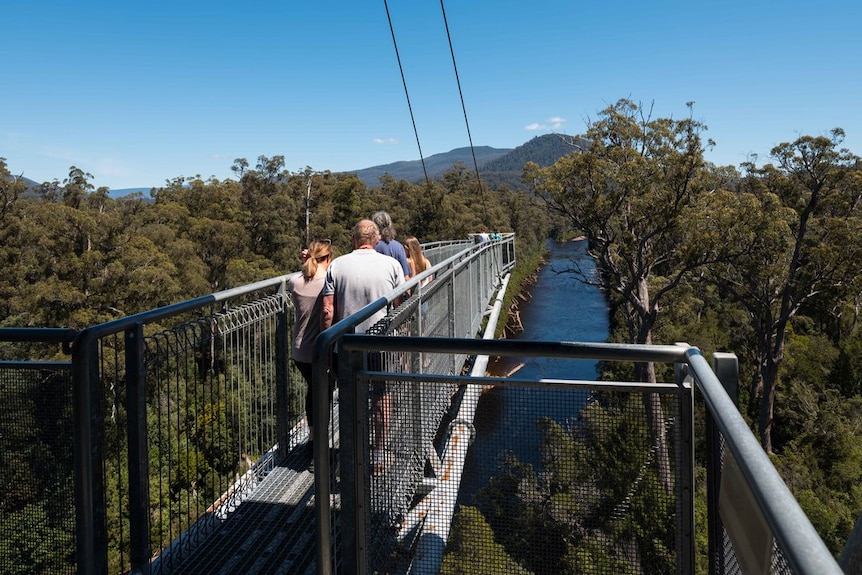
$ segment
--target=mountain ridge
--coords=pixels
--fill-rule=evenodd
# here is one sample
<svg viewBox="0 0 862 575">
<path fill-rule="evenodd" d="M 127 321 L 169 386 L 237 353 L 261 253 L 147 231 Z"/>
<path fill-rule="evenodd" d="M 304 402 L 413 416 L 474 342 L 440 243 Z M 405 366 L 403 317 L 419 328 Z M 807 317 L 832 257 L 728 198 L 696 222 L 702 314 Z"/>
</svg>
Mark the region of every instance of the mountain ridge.
<svg viewBox="0 0 862 575">
<path fill-rule="evenodd" d="M 534 138 L 515 148 L 495 148 L 488 146 L 474 147 L 479 173 L 487 184 L 494 187 L 504 184 L 513 189 L 524 188 L 521 177 L 524 164 L 532 161 L 543 167 L 553 164 L 561 157 L 576 150 L 578 142 L 567 136 L 556 134 L 546 134 Z M 425 177 L 421 160 L 395 162 L 347 172 L 356 174 L 366 185 L 373 186 L 379 184 L 380 177 L 388 173 L 397 179 L 402 179 L 415 183 L 423 181 Z M 425 159 L 425 169 L 431 179 L 438 178 L 460 161 L 469 171 L 474 169 L 473 154 L 469 146 L 430 156 Z"/>
<path fill-rule="evenodd" d="M 471 173 L 474 169 L 474 159 L 484 183 L 493 188 L 505 185 L 512 189 L 522 189 L 526 186 L 521 181 L 523 167 L 529 160 L 541 166 L 551 165 L 561 157 L 576 150 L 578 145 L 571 137 L 557 134 L 545 134 L 534 138 L 515 148 L 496 148 L 489 146 L 463 147 L 425 157 L 423 170 L 423 160 L 403 160 L 356 170 L 347 170 L 339 173 L 354 174 L 369 187 L 378 186 L 382 177 L 387 174 L 395 178 L 417 183 L 424 181 L 426 171 L 429 179 L 437 179 L 460 163 Z M 109 189 L 109 195 L 114 198 L 123 197 L 133 193 L 140 193 L 146 197 L 151 189 L 159 186 Z M 31 190 L 38 188 L 40 184 L 23 177 Z"/>
</svg>

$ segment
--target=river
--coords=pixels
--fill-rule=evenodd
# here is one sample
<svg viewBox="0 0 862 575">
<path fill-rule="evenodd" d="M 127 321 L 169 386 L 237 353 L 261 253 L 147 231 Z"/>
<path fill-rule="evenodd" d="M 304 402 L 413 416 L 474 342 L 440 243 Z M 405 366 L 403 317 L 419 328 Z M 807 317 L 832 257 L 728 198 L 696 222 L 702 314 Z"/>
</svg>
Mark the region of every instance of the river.
<svg viewBox="0 0 862 575">
<path fill-rule="evenodd" d="M 499 386 L 484 393 L 478 404 L 475 420 L 476 438 L 467 455 L 459 499 L 462 503 L 471 504 L 474 495 L 496 473 L 498 456 L 505 451 L 512 451 L 520 460 L 534 465 L 538 463 L 540 436 L 536 421 L 541 417 L 550 417 L 562 424 L 573 419 L 582 406 L 587 392 L 579 392 L 579 398 L 573 400 L 571 391 L 536 388 Z M 586 254 L 586 241 L 577 241 L 561 243 L 550 241 L 548 263 L 540 269 L 530 300 L 519 305 L 523 330 L 515 340 L 605 342 L 608 336 L 608 311 L 604 295 L 597 287 L 582 283 L 571 273 L 564 273 L 576 261 L 585 269 L 594 270 L 593 260 Z M 521 358 L 508 362 L 505 368 L 524 363 L 512 377 L 535 380 L 549 378 L 590 380 L 597 378 L 597 361 L 565 360 L 542 358 Z"/>
</svg>

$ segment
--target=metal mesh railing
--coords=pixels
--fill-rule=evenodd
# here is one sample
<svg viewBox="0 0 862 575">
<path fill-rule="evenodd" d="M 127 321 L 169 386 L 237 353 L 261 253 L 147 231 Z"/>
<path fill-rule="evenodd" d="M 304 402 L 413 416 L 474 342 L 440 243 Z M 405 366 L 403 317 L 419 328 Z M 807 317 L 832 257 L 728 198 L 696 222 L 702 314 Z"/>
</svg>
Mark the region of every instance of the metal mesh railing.
<svg viewBox="0 0 862 575">
<path fill-rule="evenodd" d="M 354 335 L 348 320 L 317 338 L 315 381 L 329 383 L 329 357 L 320 354 L 341 340 L 340 380 L 331 403 L 324 393 L 315 404 L 315 418 L 323 408 L 331 424 L 314 447 L 319 471 L 312 477 L 298 453 L 305 440 L 302 413 L 304 384 L 289 364 L 290 302 L 278 289 L 286 279 L 281 277 L 71 333 L 47 329 L 44 339 L 25 330 L 0 330 L 0 342 L 73 342 L 71 363 L 0 363 L 0 435 L 4 492 L 0 564 L 4 573 L 121 573 L 149 567 L 152 573 L 285 572 L 334 571 L 397 573 L 459 572 L 459 560 L 486 572 L 559 573 L 565 565 L 581 573 L 694 573 L 692 390 L 699 390 L 715 423 L 720 462 L 707 480 L 719 493 L 709 501 L 711 562 L 717 573 L 833 573 L 837 567 L 696 348 L 548 342 L 479 341 L 474 338 L 488 315 L 488 304 L 514 262 L 514 240 L 510 237 L 477 246 L 456 242 L 425 249 L 436 264 L 432 283 L 422 286 L 415 277 L 405 304 L 391 308 L 403 294 L 391 294 L 373 305 L 389 307 L 389 315 L 367 335 Z M 678 380 L 673 385 L 481 378 L 483 354 L 675 363 Z M 740 492 L 760 510 L 769 529 L 752 529 L 748 516 L 731 506 Z"/>
<path fill-rule="evenodd" d="M 660 440 L 678 447 L 678 402 L 670 395 L 661 402 L 667 416 L 664 437 L 655 438 L 646 417 L 644 392 L 619 391 L 614 385 L 594 383 L 592 393 L 581 384 L 528 382 L 485 386 L 472 435 L 476 439 L 463 464 L 462 482 L 450 480 L 455 470 L 443 452 L 442 436 L 423 443 L 405 440 L 405 430 L 421 425 L 412 404 L 421 394 L 446 395 L 456 404 L 451 381 L 384 380 L 371 374 L 361 378 L 369 396 L 365 417 L 373 422 L 379 396 L 375 389 L 384 385 L 391 400 L 390 422 L 380 430 L 371 425 L 367 456 L 370 472 L 365 478 L 368 510 L 364 525 L 368 573 L 410 573 L 420 538 L 430 536 L 423 521 L 441 498 L 460 501 L 447 543 L 449 550 L 442 562 L 443 572 L 604 573 L 676 573 L 679 521 L 676 514 L 678 493 L 678 457 L 671 458 L 671 469 L 665 468 L 657 455 Z M 386 457 L 374 457 L 376 434 L 383 433 Z M 403 496 L 406 490 L 414 495 L 409 500 Z"/>
<path fill-rule="evenodd" d="M 283 448 L 283 454 L 297 444 L 305 390 L 297 373 L 286 365 L 287 349 L 279 342 L 277 321 L 289 303 L 281 293 L 259 299 L 204 319 L 180 325 L 147 338 L 152 415 L 151 452 L 158 455 L 151 463 L 151 475 L 160 487 L 151 496 L 151 504 L 158 512 L 154 513 L 152 547 L 167 552 L 154 564 L 155 572 L 170 573 L 182 566 L 195 551 L 254 490 L 279 461 L 278 448 Z M 287 445 L 279 446 L 278 385 L 282 369 L 287 377 Z"/>
<path fill-rule="evenodd" d="M 557 342 L 493 341 L 352 335 L 344 338 L 342 391 L 355 390 L 355 410 L 343 409 L 341 423 L 357 431 L 351 469 L 341 471 L 343 493 L 356 494 L 352 514 L 341 528 L 343 565 L 354 565 L 359 573 L 452 573 L 479 572 L 544 573 L 692 573 L 710 563 L 715 573 L 838 573 L 838 567 L 788 491 L 698 350 L 684 346 L 637 346 Z M 418 354 L 485 353 L 502 356 L 663 362 L 675 364 L 675 383 L 607 382 L 458 376 L 406 371 Z M 715 424 L 725 453 L 713 472 L 707 471 L 707 491 L 716 487 L 715 501 L 707 501 L 709 527 L 710 549 L 696 536 L 694 389 L 705 399 L 708 427 Z M 439 429 L 430 440 L 411 431 L 426 424 L 417 420 L 416 402 L 435 394 L 448 398 Z M 736 362 L 732 356 L 715 359 L 722 370 Z M 464 409 L 478 396 L 478 409 Z"/>
<path fill-rule="evenodd" d="M 273 468 L 300 440 L 305 385 L 290 363 L 290 299 L 278 289 L 284 279 L 277 279 L 135 316 L 86 330 L 75 343 L 82 391 L 92 399 L 78 400 L 90 410 L 81 443 L 101 446 L 100 450 L 86 449 L 97 461 L 84 461 L 85 468 L 101 469 L 101 477 L 75 482 L 92 486 L 94 521 L 103 513 L 105 527 L 94 530 L 83 572 L 99 572 L 103 560 L 108 573 L 123 573 L 147 562 L 152 573 L 178 572 Z"/>
<path fill-rule="evenodd" d="M 76 574 L 77 570 L 75 556 L 75 510 L 73 486 L 73 427 L 70 364 L 16 364 L 3 362 L 0 368 L 0 495 L 0 572 L 10 575 Z"/>
<path fill-rule="evenodd" d="M 719 433 L 720 454 L 719 461 L 721 465 L 719 476 L 715 480 L 724 486 L 719 491 L 724 491 L 716 517 L 719 532 L 714 535 L 720 542 L 718 550 L 711 559 L 715 572 L 724 575 L 744 575 L 750 572 L 757 572 L 772 575 L 792 575 L 794 571 L 788 562 L 784 551 L 784 547 L 772 534 L 761 512 L 757 511 L 757 505 L 744 493 L 740 493 L 739 485 L 729 485 L 726 474 L 733 474 L 733 482 L 742 481 L 736 464 L 726 464 L 733 459 L 723 438 Z M 730 528 L 741 532 L 734 535 L 722 520 L 723 516 L 731 522 Z M 728 504 L 741 507 L 731 512 L 728 508 Z M 747 536 L 743 536 L 741 530 L 747 530 Z M 737 500 L 732 502 L 727 501 L 731 497 Z M 727 515 L 733 513 L 733 518 Z"/>
</svg>

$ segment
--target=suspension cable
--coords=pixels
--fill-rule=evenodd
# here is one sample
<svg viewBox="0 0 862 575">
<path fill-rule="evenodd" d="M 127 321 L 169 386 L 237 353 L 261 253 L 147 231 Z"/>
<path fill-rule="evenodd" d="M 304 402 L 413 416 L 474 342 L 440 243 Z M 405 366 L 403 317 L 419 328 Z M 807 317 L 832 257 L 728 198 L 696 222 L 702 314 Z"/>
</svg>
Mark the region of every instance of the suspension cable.
<svg viewBox="0 0 862 575">
<path fill-rule="evenodd" d="M 469 143 L 482 202 L 484 217 L 486 226 L 489 225 L 487 208 L 485 198 L 484 188 L 479 171 L 477 160 L 470 130 L 468 118 L 458 72 L 455 55 L 445 10 L 444 1 L 440 0 L 441 9 L 445 27 L 457 85 L 466 127 Z"/>
<path fill-rule="evenodd" d="M 403 69 L 398 49 L 396 38 L 388 5 L 388 1 L 384 0 L 384 3 L 391 34 L 401 76 L 413 128 L 425 178 L 426 184 L 430 187 L 430 182 L 427 171 L 423 154 L 422 153 L 421 146 L 410 99 Z"/>
</svg>

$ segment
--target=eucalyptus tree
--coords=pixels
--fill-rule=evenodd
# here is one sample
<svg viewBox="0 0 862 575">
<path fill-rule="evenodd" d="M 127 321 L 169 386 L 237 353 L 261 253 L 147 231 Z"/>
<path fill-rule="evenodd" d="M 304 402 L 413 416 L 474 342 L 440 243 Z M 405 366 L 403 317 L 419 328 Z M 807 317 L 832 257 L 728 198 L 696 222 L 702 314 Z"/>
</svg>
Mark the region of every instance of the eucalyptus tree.
<svg viewBox="0 0 862 575">
<path fill-rule="evenodd" d="M 368 190 L 366 184 L 354 174 L 340 174 L 332 187 L 330 193 L 330 199 L 333 209 L 333 221 L 339 223 L 342 230 L 342 240 L 348 237 L 352 227 L 359 219 L 368 217 L 382 206 L 373 205 L 368 200 Z M 340 241 L 341 246 L 346 242 Z"/>
<path fill-rule="evenodd" d="M 5 271 L 0 276 L 0 323 L 12 313 L 12 299 L 18 292 L 20 286 L 27 284 L 19 267 L 21 247 L 17 240 L 15 229 L 20 221 L 18 214 L 20 203 L 19 199 L 27 188 L 26 183 L 19 178 L 13 177 L 8 169 L 5 158 L 0 157 L 0 267 Z"/>
<path fill-rule="evenodd" d="M 841 300 L 855 295 L 848 292 L 862 277 L 859 263 L 862 253 L 862 176 L 856 166 L 857 158 L 841 146 L 845 132 L 835 128 L 829 136 L 803 136 L 790 143 L 782 143 L 770 151 L 775 163 L 758 168 L 751 162 L 744 164 L 749 174 L 741 183 L 743 193 L 757 201 L 754 205 L 740 205 L 737 211 L 738 222 L 728 227 L 725 236 L 728 242 L 750 247 L 745 253 L 710 269 L 710 276 L 723 292 L 747 309 L 755 333 L 758 368 L 751 385 L 751 414 L 757 416 L 760 439 L 767 452 L 772 452 L 773 411 L 781 364 L 784 359 L 790 321 L 808 304 L 818 298 Z M 760 215 L 754 229 L 746 220 L 752 211 Z"/>
<path fill-rule="evenodd" d="M 182 223 L 183 228 L 177 231 L 178 237 L 188 239 L 195 250 L 195 254 L 208 268 L 207 281 L 212 292 L 232 286 L 228 279 L 228 267 L 234 259 L 248 257 L 250 243 L 247 224 L 249 219 L 248 211 L 243 209 L 239 184 L 231 179 L 220 181 L 214 178 L 204 181 L 199 177 L 191 178 L 179 177 L 168 182 L 167 186 L 151 192 L 163 218 L 169 218 L 168 214 L 174 213 L 177 221 L 170 224 Z"/>
<path fill-rule="evenodd" d="M 75 166 L 71 166 L 67 178 L 63 180 L 64 187 L 62 195 L 64 203 L 74 208 L 79 208 L 82 202 L 95 187 L 90 182 L 94 176 Z"/>
<path fill-rule="evenodd" d="M 7 213 L 11 211 L 18 199 L 27 190 L 27 185 L 21 178 L 12 176 L 7 166 L 6 159 L 0 156 L 0 223 Z"/>
<path fill-rule="evenodd" d="M 297 252 L 299 231 L 296 223 L 302 201 L 299 194 L 292 193 L 288 185 L 291 175 L 285 168 L 285 158 L 280 155 L 269 157 L 260 155 L 254 170 L 246 170 L 241 160 L 236 160 L 233 170 L 240 175 L 241 197 L 242 208 L 247 212 L 246 230 L 251 243 L 250 247 L 251 251 L 272 261 L 282 268 L 286 267 L 290 259 L 290 255 Z"/>
<path fill-rule="evenodd" d="M 687 223 L 695 212 L 705 176 L 704 145 L 700 135 L 707 127 L 693 119 L 652 118 L 652 112 L 629 100 L 623 99 L 603 110 L 579 140 L 581 148 L 544 169 L 529 163 L 524 176 L 552 208 L 564 214 L 574 228 L 582 231 L 589 243 L 589 252 L 595 259 L 599 274 L 594 276 L 574 265 L 574 270 L 582 281 L 599 285 L 618 299 L 629 343 L 653 344 L 653 329 L 662 306 L 673 290 L 691 274 L 720 257 L 720 245 L 692 245 L 695 237 Z M 654 437 L 659 465 L 667 491 L 671 488 L 669 457 L 664 420 L 658 395 L 651 394 L 644 400 L 648 421 Z M 640 381 L 656 382 L 655 366 L 651 363 L 640 363 L 635 366 Z"/>
</svg>

